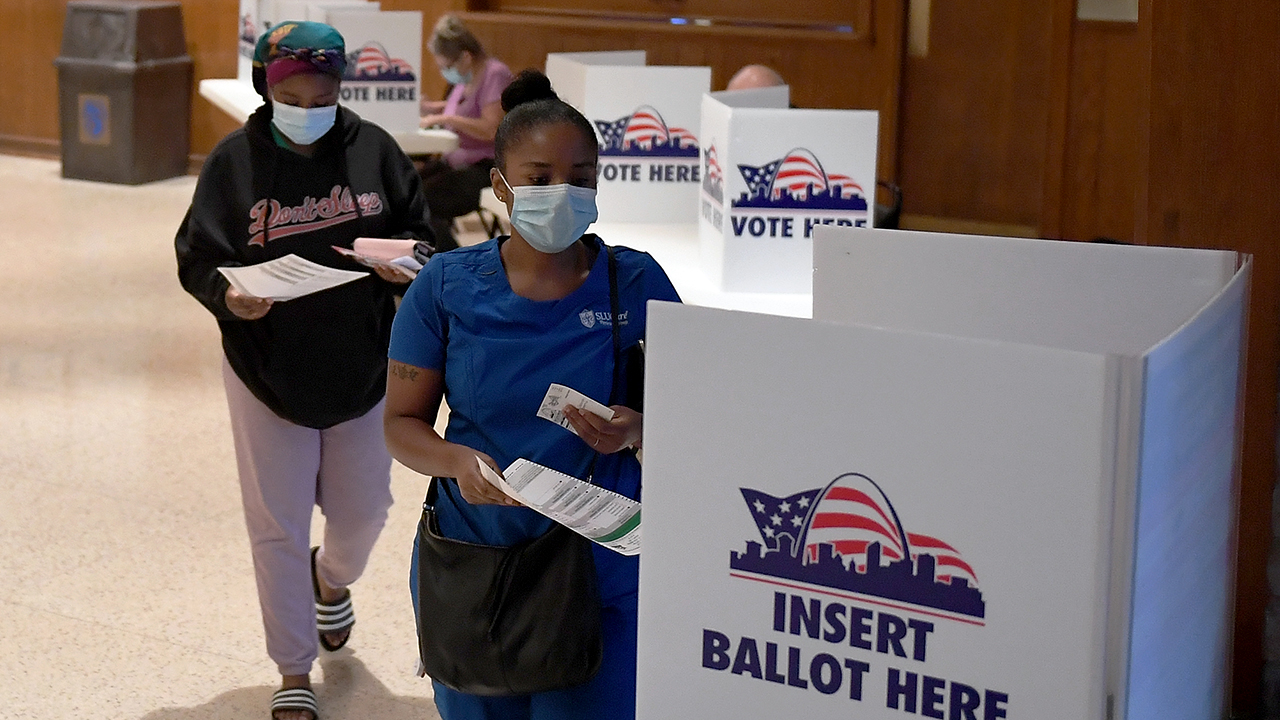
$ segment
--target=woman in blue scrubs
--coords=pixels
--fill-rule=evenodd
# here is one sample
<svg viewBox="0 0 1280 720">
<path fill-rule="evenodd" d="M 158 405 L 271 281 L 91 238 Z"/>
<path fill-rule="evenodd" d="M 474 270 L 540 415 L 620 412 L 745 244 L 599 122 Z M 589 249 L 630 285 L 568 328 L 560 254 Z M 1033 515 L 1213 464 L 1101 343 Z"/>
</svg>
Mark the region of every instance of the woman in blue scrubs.
<svg viewBox="0 0 1280 720">
<path fill-rule="evenodd" d="M 639 500 L 641 471 L 634 452 L 643 443 L 641 412 L 617 404 L 613 420 L 566 411 L 577 435 L 536 415 L 549 384 L 560 383 L 605 403 L 611 396 L 614 362 L 612 323 L 617 321 L 624 350 L 644 338 L 647 300 L 680 300 L 662 268 L 646 253 L 616 247 L 619 313 L 612 318 L 606 249 L 599 237 L 583 233 L 596 216 L 595 197 L 598 146 L 592 125 L 576 110 L 559 100 L 543 74 L 525 70 L 502 95 L 506 115 L 497 132 L 492 187 L 511 215 L 512 235 L 434 256 L 408 290 L 392 329 L 385 429 L 392 456 L 417 472 L 441 478 L 435 508 L 444 537 L 490 545 L 511 545 L 545 534 L 553 522 L 511 501 L 481 477 L 476 458 L 499 471 L 520 457 L 586 479 L 598 454 L 609 458 L 596 464 L 595 483 Z M 596 719 L 624 720 L 635 715 L 637 559 L 593 546 L 603 610 L 604 660 L 596 677 L 582 686 L 524 696 L 482 697 L 460 693 L 435 682 L 435 701 L 444 720 L 502 719 L 507 720 Z M 432 428 L 443 397 L 451 411 L 443 439 Z M 410 587 L 417 588 L 415 564 Z"/>
</svg>

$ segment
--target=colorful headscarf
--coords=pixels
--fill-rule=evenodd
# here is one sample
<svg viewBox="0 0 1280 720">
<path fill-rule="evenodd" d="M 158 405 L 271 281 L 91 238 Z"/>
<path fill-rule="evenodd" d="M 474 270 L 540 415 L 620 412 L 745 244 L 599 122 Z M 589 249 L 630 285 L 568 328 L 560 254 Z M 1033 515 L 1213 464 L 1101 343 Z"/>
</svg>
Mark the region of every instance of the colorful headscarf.
<svg viewBox="0 0 1280 720">
<path fill-rule="evenodd" d="M 276 25 L 264 33 L 258 40 L 253 58 L 252 76 L 254 87 L 265 99 L 269 99 L 268 88 L 286 78 L 300 73 L 324 73 L 340 79 L 346 70 L 345 42 L 341 34 L 333 27 L 322 23 L 307 21 L 286 21 Z"/>
</svg>

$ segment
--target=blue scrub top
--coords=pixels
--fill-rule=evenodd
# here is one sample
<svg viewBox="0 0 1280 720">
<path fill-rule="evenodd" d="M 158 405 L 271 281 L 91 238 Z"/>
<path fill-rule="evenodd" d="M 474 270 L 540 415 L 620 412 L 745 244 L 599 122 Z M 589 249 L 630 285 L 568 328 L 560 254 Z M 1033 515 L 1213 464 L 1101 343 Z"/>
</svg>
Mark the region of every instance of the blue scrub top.
<svg viewBox="0 0 1280 720">
<path fill-rule="evenodd" d="M 501 468 L 522 457 L 581 479 L 587 476 L 595 452 L 578 435 L 535 415 L 550 383 L 560 383 L 609 405 L 614 365 L 607 260 L 603 243 L 594 234 L 582 238 L 599 250 L 585 283 L 565 298 L 552 301 L 533 301 L 513 293 L 498 251 L 503 238 L 433 256 L 407 291 L 393 325 L 388 357 L 404 364 L 444 372 L 445 399 L 451 411 L 445 439 L 487 453 Z M 553 522 L 529 509 L 489 505 L 471 505 L 461 498 L 455 482 L 441 482 L 436 510 L 444 537 L 492 545 L 512 545 L 546 532 Z M 647 300 L 680 301 L 664 270 L 647 253 L 615 247 L 618 272 L 620 332 L 624 350 L 644 338 Z M 625 451 L 597 463 L 595 482 L 638 499 L 639 467 L 631 453 Z"/>
</svg>

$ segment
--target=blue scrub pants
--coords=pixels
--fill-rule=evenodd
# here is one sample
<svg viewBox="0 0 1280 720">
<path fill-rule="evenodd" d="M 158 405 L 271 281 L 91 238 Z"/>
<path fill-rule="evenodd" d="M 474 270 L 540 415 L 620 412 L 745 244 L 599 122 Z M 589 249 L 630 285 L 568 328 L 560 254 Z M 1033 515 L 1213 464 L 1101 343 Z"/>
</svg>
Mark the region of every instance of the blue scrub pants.
<svg viewBox="0 0 1280 720">
<path fill-rule="evenodd" d="M 635 716 L 637 635 L 637 585 L 638 557 L 627 558 L 597 546 L 593 548 L 597 564 L 597 573 L 601 580 L 603 657 L 599 673 L 588 683 L 567 689 L 520 696 L 484 697 L 458 692 L 433 681 L 436 705 L 443 720 L 633 720 Z M 418 541 L 416 536 L 409 580 L 417 617 Z"/>
</svg>

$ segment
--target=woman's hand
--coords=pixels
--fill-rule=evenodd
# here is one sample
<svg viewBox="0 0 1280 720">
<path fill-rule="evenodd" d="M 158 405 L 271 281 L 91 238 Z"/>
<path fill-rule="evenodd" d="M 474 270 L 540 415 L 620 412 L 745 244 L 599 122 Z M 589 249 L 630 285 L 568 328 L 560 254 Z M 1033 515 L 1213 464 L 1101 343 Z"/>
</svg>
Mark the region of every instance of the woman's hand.
<svg viewBox="0 0 1280 720">
<path fill-rule="evenodd" d="M 446 101 L 442 100 L 433 100 L 423 99 L 420 103 L 420 115 L 428 115 L 442 113 L 446 106 Z"/>
<path fill-rule="evenodd" d="M 629 447 L 640 448 L 642 439 L 643 421 L 642 414 L 624 406 L 616 405 L 611 407 L 615 414 L 612 420 L 606 420 L 592 413 L 583 411 L 576 407 L 571 406 L 563 408 L 564 414 L 583 441 L 602 454 L 612 454 Z"/>
<path fill-rule="evenodd" d="M 477 463 L 477 458 L 501 476 L 501 471 L 489 456 L 465 446 L 454 444 L 453 449 L 454 457 L 452 462 L 455 466 L 454 475 L 464 500 L 471 504 L 495 504 L 511 506 L 519 506 L 518 502 L 508 496 L 485 479 Z"/>
<path fill-rule="evenodd" d="M 395 284 L 408 284 L 414 279 L 407 274 L 379 265 L 373 265 L 372 268 L 377 275 L 385 281 Z"/>
<path fill-rule="evenodd" d="M 267 298 L 261 298 L 241 293 L 233 287 L 228 287 L 224 297 L 228 310 L 237 317 L 246 320 L 255 320 L 265 316 L 275 302 Z"/>
<path fill-rule="evenodd" d="M 435 126 L 448 127 L 446 120 L 449 116 L 442 114 L 428 114 L 430 115 L 425 115 L 420 118 L 420 128 L 430 128 Z"/>
</svg>

